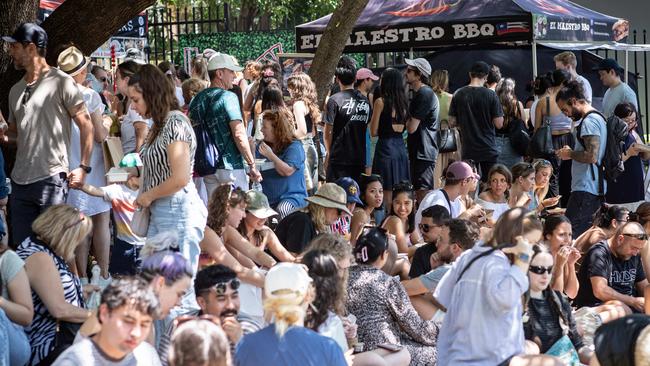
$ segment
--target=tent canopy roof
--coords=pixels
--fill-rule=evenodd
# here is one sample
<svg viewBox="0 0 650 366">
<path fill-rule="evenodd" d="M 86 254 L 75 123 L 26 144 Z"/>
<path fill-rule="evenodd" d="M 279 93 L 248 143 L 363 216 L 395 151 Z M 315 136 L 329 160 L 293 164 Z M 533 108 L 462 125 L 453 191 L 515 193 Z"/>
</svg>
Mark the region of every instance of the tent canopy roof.
<svg viewBox="0 0 650 366">
<path fill-rule="evenodd" d="M 356 23 L 346 47 L 346 52 L 382 51 L 415 48 L 423 48 L 459 44 L 542 40 L 549 41 L 600 42 L 620 40 L 626 36 L 630 25 L 626 21 L 596 12 L 568 1 L 556 0 L 370 0 Z M 297 47 L 298 52 L 313 52 L 330 19 L 332 14 L 296 27 Z"/>
</svg>

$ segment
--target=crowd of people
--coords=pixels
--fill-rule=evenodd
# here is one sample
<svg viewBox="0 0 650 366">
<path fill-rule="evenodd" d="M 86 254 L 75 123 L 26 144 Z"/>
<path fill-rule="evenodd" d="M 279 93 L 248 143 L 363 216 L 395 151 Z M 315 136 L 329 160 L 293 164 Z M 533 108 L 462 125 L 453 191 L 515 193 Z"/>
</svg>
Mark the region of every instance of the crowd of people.
<svg viewBox="0 0 650 366">
<path fill-rule="evenodd" d="M 566 51 L 555 56 L 556 69 L 534 79 L 531 101 L 518 101 L 513 78 L 502 77 L 498 66 L 479 61 L 471 66 L 468 85 L 450 93 L 447 70 L 433 70 L 425 58 L 405 59 L 406 69 L 387 68 L 378 76 L 346 55 L 339 60 L 324 107 L 320 109 L 314 83 L 306 73 L 295 73 L 285 81 L 278 63 L 249 61 L 243 66 L 232 56 L 208 48 L 192 60 L 191 76 L 168 62 L 150 65 L 139 52 L 129 52 L 112 76 L 71 44 L 60 50 L 47 50 L 47 33 L 36 24 L 24 23 L 3 40 L 16 69 L 26 72 L 9 93 L 9 115 L 2 129 L 2 144 L 18 149 L 9 179 L 0 167 L 0 284 L 0 365 L 577 365 L 647 365 L 650 355 L 649 266 L 650 203 L 645 202 L 644 162 L 650 155 L 639 129 L 636 94 L 621 79 L 622 68 L 612 59 L 603 60 L 597 69 L 606 90 L 601 111 L 593 107 L 590 82 L 576 73 L 576 56 Z M 105 172 L 113 167 L 102 152 L 108 136 L 119 137 L 125 155 L 120 164 L 129 177 L 107 185 Z M 47 64 L 46 52 L 58 51 L 58 65 Z M 608 168 L 612 163 L 623 168 L 614 175 Z"/>
</svg>

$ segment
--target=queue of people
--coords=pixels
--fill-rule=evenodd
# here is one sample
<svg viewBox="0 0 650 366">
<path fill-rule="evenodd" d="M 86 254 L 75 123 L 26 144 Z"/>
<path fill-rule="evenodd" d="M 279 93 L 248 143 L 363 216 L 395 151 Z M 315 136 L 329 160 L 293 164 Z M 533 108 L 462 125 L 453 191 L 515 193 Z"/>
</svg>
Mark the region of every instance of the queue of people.
<svg viewBox="0 0 650 366">
<path fill-rule="evenodd" d="M 604 60 L 597 69 L 607 91 L 602 112 L 593 108 L 589 82 L 576 73 L 576 58 L 568 51 L 555 56 L 557 70 L 535 79 L 535 93 L 540 97 L 528 113 L 514 94 L 515 81 L 501 76 L 498 66 L 477 62 L 470 68 L 468 85 L 448 94 L 448 74 L 420 58 L 406 60 L 406 71 L 388 67 L 379 77 L 343 55 L 334 72 L 336 84 L 321 111 L 313 82 L 307 74 L 297 73 L 288 78 L 289 102 L 282 95 L 283 79 L 277 62 L 249 62 L 242 68 L 233 56 L 208 49 L 192 61 L 192 77 L 181 82 L 172 64 L 149 65 L 136 53 L 117 66 L 115 81 L 120 98 L 86 86 L 89 76 L 104 77 L 74 45 L 61 51 L 56 68 L 45 61 L 47 34 L 36 24 L 24 23 L 9 37 L 4 37 L 16 67 L 27 72 L 9 93 L 10 112 L 3 142 L 16 144 L 19 153 L 11 177 L 11 195 L 1 186 L 0 195 L 9 196 L 10 211 L 0 236 L 0 365 L 138 365 L 605 365 L 640 364 L 648 354 L 650 298 L 648 287 L 650 204 L 622 207 L 643 200 L 643 160 L 649 156 L 637 127 L 636 99 L 620 79 L 621 68 L 612 60 Z M 100 143 L 117 131 L 126 155 L 122 161 L 129 178 L 107 185 Z M 619 158 L 625 169 L 614 179 L 601 168 L 614 158 L 611 147 L 615 124 L 624 127 Z M 554 151 L 543 156 L 520 147 L 535 144 L 536 134 L 548 127 Z M 373 151 L 369 137 L 379 138 Z M 114 233 L 108 228 L 112 209 Z M 93 272 L 89 255 L 99 264 Z"/>
</svg>

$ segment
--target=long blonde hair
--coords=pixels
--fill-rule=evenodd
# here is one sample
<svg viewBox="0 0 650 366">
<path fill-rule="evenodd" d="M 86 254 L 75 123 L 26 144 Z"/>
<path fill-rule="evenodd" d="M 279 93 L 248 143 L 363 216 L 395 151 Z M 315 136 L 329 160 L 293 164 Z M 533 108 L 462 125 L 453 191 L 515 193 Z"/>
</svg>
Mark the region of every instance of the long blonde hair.
<svg viewBox="0 0 650 366">
<path fill-rule="evenodd" d="M 438 69 L 433 72 L 431 76 L 431 86 L 434 92 L 439 94 L 447 90 L 449 84 L 448 71 L 444 69 Z"/>
<path fill-rule="evenodd" d="M 317 94 L 315 84 L 307 74 L 303 73 L 297 73 L 290 76 L 287 81 L 287 88 L 292 91 L 294 100 L 299 101 L 297 100 L 303 101 L 308 110 L 313 123 L 318 123 L 321 117 L 321 113 L 317 103 Z"/>
<path fill-rule="evenodd" d="M 307 209 L 318 232 L 321 233 L 327 232 L 329 226 L 326 218 L 325 207 L 319 205 L 311 202 L 307 205 Z"/>
<path fill-rule="evenodd" d="M 288 290 L 283 290 L 276 293 L 268 295 L 264 300 L 264 309 L 267 317 L 272 316 L 274 320 L 276 334 L 281 338 L 291 326 L 296 325 L 302 325 L 301 323 L 304 319 L 306 315 L 306 307 L 305 300 L 308 295 Z"/>
<path fill-rule="evenodd" d="M 76 247 L 83 242 L 91 231 L 93 226 L 91 219 L 72 206 L 62 204 L 50 206 L 32 222 L 32 229 L 35 235 L 41 240 L 47 244 L 49 248 L 66 261 L 74 259 Z"/>
</svg>

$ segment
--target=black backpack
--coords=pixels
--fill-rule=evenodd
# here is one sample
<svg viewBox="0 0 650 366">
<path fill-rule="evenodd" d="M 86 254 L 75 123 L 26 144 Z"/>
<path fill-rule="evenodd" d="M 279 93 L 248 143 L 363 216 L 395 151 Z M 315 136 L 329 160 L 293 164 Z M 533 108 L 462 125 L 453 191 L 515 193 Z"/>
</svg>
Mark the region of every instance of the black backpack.
<svg viewBox="0 0 650 366">
<path fill-rule="evenodd" d="M 625 149 L 625 141 L 628 135 L 627 124 L 617 116 L 613 115 L 609 118 L 605 118 L 603 114 L 593 109 L 583 117 L 583 121 L 589 114 L 594 113 L 598 114 L 605 120 L 607 132 L 605 154 L 600 165 L 594 163 L 591 167 L 592 180 L 596 179 L 593 166 L 596 165 L 599 173 L 599 194 L 604 196 L 604 179 L 608 182 L 616 182 L 621 173 L 624 171 L 623 156 Z M 585 145 L 581 133 L 582 123 L 576 129 L 577 140 L 581 143 L 584 149 Z"/>
</svg>

